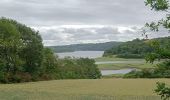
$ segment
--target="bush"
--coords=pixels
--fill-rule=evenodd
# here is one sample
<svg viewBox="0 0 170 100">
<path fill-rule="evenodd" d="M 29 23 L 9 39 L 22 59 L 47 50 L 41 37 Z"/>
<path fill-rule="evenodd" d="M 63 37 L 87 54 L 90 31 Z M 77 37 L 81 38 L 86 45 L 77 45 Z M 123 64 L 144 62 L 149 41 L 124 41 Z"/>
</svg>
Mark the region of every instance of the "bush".
<svg viewBox="0 0 170 100">
<path fill-rule="evenodd" d="M 60 59 L 59 64 L 60 62 L 59 66 L 59 70 L 58 75 L 59 73 L 59 78 L 66 79 L 96 79 L 101 77 L 101 73 L 97 67 L 97 65 L 96 65 L 94 60 L 93 59 L 85 58 L 66 58 L 64 59 Z"/>
<path fill-rule="evenodd" d="M 124 78 L 151 78 L 153 75 L 153 70 L 151 69 L 143 69 L 141 70 L 140 70 L 136 71 L 138 70 L 131 71 L 131 72 L 124 75 Z"/>
<path fill-rule="evenodd" d="M 170 96 L 170 87 L 168 85 L 167 87 L 165 83 L 163 83 L 157 82 L 157 89 L 156 87 L 155 92 L 159 95 L 160 95 L 162 100 L 169 100 Z"/>
<path fill-rule="evenodd" d="M 124 75 L 124 78 L 170 78 L 170 62 L 168 61 L 158 64 L 156 68 L 154 69 L 143 69 L 139 71 L 136 70 L 132 71 L 131 72 Z"/>
</svg>

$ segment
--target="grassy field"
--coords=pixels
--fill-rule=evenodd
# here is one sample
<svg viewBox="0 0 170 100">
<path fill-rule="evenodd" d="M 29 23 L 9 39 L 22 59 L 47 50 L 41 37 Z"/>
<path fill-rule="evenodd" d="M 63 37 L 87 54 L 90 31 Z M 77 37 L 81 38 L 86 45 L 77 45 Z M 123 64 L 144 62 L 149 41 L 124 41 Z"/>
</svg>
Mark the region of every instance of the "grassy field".
<svg viewBox="0 0 170 100">
<path fill-rule="evenodd" d="M 123 58 L 111 57 L 98 57 L 100 58 L 95 58 L 96 63 L 97 62 L 104 61 L 135 61 L 133 60 L 138 61 L 146 61 L 143 59 L 127 59 Z"/>
<path fill-rule="evenodd" d="M 130 59 L 118 58 L 112 57 L 114 58 L 104 57 L 99 57 L 101 58 L 96 58 L 95 61 L 98 62 L 113 61 L 113 62 L 115 61 L 119 61 L 124 63 L 112 63 L 98 64 L 98 68 L 101 70 L 115 70 L 119 69 L 132 68 L 142 69 L 145 68 L 154 68 L 155 66 L 158 62 L 159 61 L 155 61 L 153 64 L 149 63 L 145 63 L 147 62 L 143 59 Z"/>
<path fill-rule="evenodd" d="M 95 58 L 96 63 L 97 62 L 106 61 L 135 61 L 146 62 L 145 59 L 137 59 L 127 58 L 129 59 L 123 58 L 119 58 L 112 56 L 114 57 L 101 57 Z M 156 62 L 157 62 L 157 61 L 156 60 Z"/>
<path fill-rule="evenodd" d="M 158 81 L 169 83 L 170 83 L 170 79 L 98 79 L 94 80 L 61 80 L 51 81 L 33 82 L 29 83 L 13 84 L 0 84 L 0 100 L 160 100 L 160 96 L 159 98 L 153 91 L 155 87 L 155 83 Z"/>
<path fill-rule="evenodd" d="M 121 64 L 123 63 L 119 64 L 99 64 L 98 67 L 100 70 L 115 70 L 119 69 L 132 68 L 142 69 L 147 68 L 155 68 L 153 67 L 157 64 L 143 63 L 139 63 L 141 64 L 137 63 L 130 63 L 132 64 L 126 63 Z"/>
</svg>

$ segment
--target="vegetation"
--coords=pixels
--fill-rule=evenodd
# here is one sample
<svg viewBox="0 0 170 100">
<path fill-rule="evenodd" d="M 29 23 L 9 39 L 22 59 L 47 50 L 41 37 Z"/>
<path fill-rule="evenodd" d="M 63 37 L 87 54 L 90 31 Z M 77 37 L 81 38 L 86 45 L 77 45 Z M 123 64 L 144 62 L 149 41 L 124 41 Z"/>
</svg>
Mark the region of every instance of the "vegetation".
<svg viewBox="0 0 170 100">
<path fill-rule="evenodd" d="M 108 79 L 119 78 L 123 78 L 124 74 L 114 74 L 110 75 L 106 75 L 102 76 L 102 79 Z"/>
<path fill-rule="evenodd" d="M 146 23 L 146 27 L 145 28 L 149 28 L 149 30 L 154 31 L 159 31 L 159 28 L 162 27 L 168 30 L 169 30 L 170 26 L 170 18 L 169 11 L 168 11 L 170 6 L 168 5 L 170 5 L 168 0 L 146 0 L 145 2 L 147 6 L 149 6 L 153 9 L 151 10 L 159 11 L 163 11 L 168 14 L 167 15 L 164 19 L 162 19 L 157 22 Z M 165 66 L 169 67 L 170 57 L 170 46 L 168 41 L 164 43 L 164 46 L 161 45 L 162 42 L 155 40 L 157 41 L 152 41 L 151 45 L 154 49 L 155 50 L 151 53 L 147 55 L 146 60 L 152 63 L 153 62 L 157 59 L 166 59 L 166 61 L 163 65 L 162 67 L 164 68 Z M 146 38 L 147 36 L 146 29 L 145 29 L 143 35 L 146 35 Z"/>
<path fill-rule="evenodd" d="M 166 77 L 168 76 L 169 78 L 170 72 L 169 70 L 170 66 L 170 46 L 167 42 L 167 46 L 163 47 L 160 44 L 160 42 L 154 41 L 152 46 L 153 46 L 155 51 L 152 53 L 147 55 L 146 60 L 152 63 L 153 61 L 154 63 L 155 59 L 167 59 L 166 61 L 161 64 L 159 64 L 157 69 L 154 70 L 155 73 L 155 71 L 160 74 L 162 74 L 160 75 Z M 146 27 L 150 28 L 150 30 L 155 31 L 159 31 L 159 28 L 162 27 L 163 27 L 168 30 L 170 29 L 170 23 L 169 6 L 170 8 L 169 0 L 146 0 L 145 4 L 149 6 L 156 11 L 163 11 L 167 13 L 167 16 L 163 19 L 159 20 L 158 22 L 154 22 L 148 23 L 147 22 Z M 157 89 L 155 89 L 155 92 L 162 97 L 161 98 L 161 99 L 166 100 L 168 100 L 170 97 L 170 87 L 168 87 L 164 84 L 166 83 L 159 83 L 158 81 L 157 85 Z M 145 34 L 147 38 L 147 35 L 144 30 L 144 36 Z"/>
<path fill-rule="evenodd" d="M 59 69 L 59 73 L 58 71 L 59 78 L 66 79 L 96 79 L 101 77 L 101 74 L 98 68 L 97 69 L 97 65 L 96 65 L 94 60 L 87 58 L 66 58 L 62 59 L 59 59 L 58 61 L 60 66 Z"/>
<path fill-rule="evenodd" d="M 168 48 L 166 47 L 170 46 L 170 37 L 166 37 L 162 38 L 158 38 L 149 40 L 148 39 L 144 39 L 142 40 L 136 39 L 132 41 L 130 41 L 123 43 L 116 47 L 112 47 L 112 48 L 107 50 L 104 52 L 104 56 L 118 55 L 117 56 L 117 57 L 124 58 L 144 58 L 147 53 L 150 53 L 154 51 L 154 48 L 152 46 L 152 41 L 157 41 L 159 42 L 161 47 Z"/>
<path fill-rule="evenodd" d="M 104 56 L 114 55 L 118 55 L 118 57 L 126 58 L 130 57 L 128 58 L 134 58 L 132 57 L 138 58 L 142 58 L 144 54 L 144 53 L 152 51 L 150 47 L 147 45 L 146 44 L 144 41 L 144 40 L 135 39 L 135 40 L 127 42 L 126 42 L 122 44 L 117 47 L 114 47 L 105 51 L 104 54 Z"/>
<path fill-rule="evenodd" d="M 158 62 L 158 61 L 153 62 L 152 64 L 150 63 L 146 63 L 145 59 L 132 59 L 118 58 L 114 56 L 110 57 L 103 57 L 95 58 L 96 64 L 97 64 L 99 69 L 102 70 L 111 70 L 124 69 L 128 68 L 143 69 L 147 68 L 151 69 L 155 68 L 155 67 Z M 111 62 L 111 63 L 107 63 L 107 62 Z M 112 63 L 113 61 L 115 63 Z"/>
<path fill-rule="evenodd" d="M 52 49 L 44 48 L 43 46 L 41 37 L 38 32 L 24 25 L 13 20 L 4 18 L 0 18 L 0 82 L 5 83 L 27 82 L 29 81 L 48 80 L 53 79 L 74 78 L 100 78 L 101 75 L 93 60 L 89 59 L 67 59 L 61 60 L 57 58 L 51 50 Z"/>
<path fill-rule="evenodd" d="M 170 87 L 166 86 L 166 84 L 164 83 L 157 82 L 157 89 L 156 87 L 155 92 L 159 95 L 160 95 L 163 100 L 168 100 L 168 99 L 170 96 Z"/>
<path fill-rule="evenodd" d="M 140 70 L 135 70 L 127 74 L 126 73 L 124 77 L 127 78 L 170 78 L 170 69 L 169 65 L 170 63 L 168 62 L 163 62 L 159 64 L 156 65 L 158 66 L 154 66 L 157 68 L 151 69 L 147 69 L 147 68 Z"/>
<path fill-rule="evenodd" d="M 62 80 L 46 81 L 36 82 L 17 84 L 0 84 L 0 98 L 3 100 L 50 100 L 56 100 L 56 98 L 60 100 L 160 100 L 160 97 L 156 95 L 153 91 L 153 88 L 155 88 L 155 83 L 158 81 L 170 83 L 170 79 L 100 79 L 92 80 L 87 79 L 83 80 Z"/>
<path fill-rule="evenodd" d="M 146 63 L 145 62 L 141 63 L 132 63 L 134 62 L 130 63 L 126 62 L 125 63 L 121 63 L 111 64 L 98 64 L 98 68 L 101 70 L 114 70 L 125 69 L 129 68 L 140 69 L 147 69 L 145 68 L 150 69 L 154 69 L 156 65 L 156 63 L 152 64 Z"/>
<path fill-rule="evenodd" d="M 162 41 L 156 40 L 151 41 L 151 46 L 153 49 L 153 51 L 152 52 L 147 54 L 146 59 L 147 62 L 153 63 L 156 59 L 160 60 L 161 59 L 167 59 L 162 63 L 157 65 L 157 68 L 153 70 L 146 70 L 138 71 L 134 71 L 124 76 L 127 77 L 152 77 L 150 78 L 159 77 L 163 77 L 170 78 L 170 45 L 167 39 L 164 39 L 165 42 L 163 46 L 162 43 Z M 157 11 L 163 11 L 167 12 L 167 11 L 169 7 L 169 1 L 165 0 L 146 0 L 146 5 L 147 5 L 151 6 L 151 8 Z M 169 20 L 170 22 L 170 17 L 168 14 L 167 17 L 164 19 L 160 20 L 157 22 L 153 22 L 149 24 L 148 22 L 146 25 L 146 27 L 153 31 L 159 31 L 159 27 L 163 27 L 168 30 L 169 30 L 170 26 Z M 147 37 L 146 31 L 145 30 L 143 35 L 145 35 Z"/>
<path fill-rule="evenodd" d="M 55 52 L 57 53 L 60 52 L 66 52 L 81 51 L 103 51 L 107 49 L 110 49 L 111 47 L 115 47 L 122 43 L 123 42 L 108 42 L 104 43 L 98 43 L 92 44 L 94 43 L 84 44 L 75 44 L 71 45 L 59 46 L 47 46 L 50 48 Z"/>
<path fill-rule="evenodd" d="M 1 18 L 0 21 L 0 66 L 0 81 L 5 83 L 14 82 L 28 81 L 32 80 L 36 80 L 39 75 L 40 75 L 40 71 L 42 64 L 43 55 L 42 53 L 43 49 L 42 40 L 38 32 L 35 31 L 28 27 L 13 20 L 8 19 L 4 18 Z"/>
</svg>

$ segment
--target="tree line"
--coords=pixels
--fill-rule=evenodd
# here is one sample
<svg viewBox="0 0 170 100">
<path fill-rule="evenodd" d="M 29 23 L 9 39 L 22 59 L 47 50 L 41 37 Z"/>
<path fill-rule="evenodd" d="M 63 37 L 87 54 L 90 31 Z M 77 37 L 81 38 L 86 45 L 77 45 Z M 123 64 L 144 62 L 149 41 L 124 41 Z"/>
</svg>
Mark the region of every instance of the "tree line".
<svg viewBox="0 0 170 100">
<path fill-rule="evenodd" d="M 76 78 L 100 78 L 101 74 L 97 67 L 92 59 L 84 58 L 71 58 L 59 59 L 49 48 L 45 48 L 42 43 L 42 39 L 38 31 L 36 31 L 30 28 L 25 25 L 18 22 L 14 20 L 2 17 L 1 19 L 0 17 L 0 82 L 4 83 L 25 82 L 31 81 L 48 80 L 55 79 Z"/>
<path fill-rule="evenodd" d="M 169 48 L 170 46 L 170 37 L 164 37 L 162 38 L 149 39 L 145 39 L 139 40 L 141 39 L 135 39 L 131 41 L 125 42 L 116 47 L 112 47 L 112 48 L 105 51 L 103 56 L 109 56 L 116 55 L 117 57 L 126 58 L 144 58 L 146 54 L 150 53 L 155 51 L 154 47 L 152 46 L 154 41 L 160 42 L 159 43 L 160 47 L 165 48 Z"/>
<path fill-rule="evenodd" d="M 81 44 L 74 44 L 70 45 L 58 46 L 47 46 L 50 48 L 55 52 L 57 53 L 60 52 L 67 52 L 82 51 L 104 51 L 111 48 L 111 47 L 115 47 L 122 43 L 123 42 L 116 42 L 112 41 L 114 42 L 99 43 L 95 43 Z"/>
</svg>

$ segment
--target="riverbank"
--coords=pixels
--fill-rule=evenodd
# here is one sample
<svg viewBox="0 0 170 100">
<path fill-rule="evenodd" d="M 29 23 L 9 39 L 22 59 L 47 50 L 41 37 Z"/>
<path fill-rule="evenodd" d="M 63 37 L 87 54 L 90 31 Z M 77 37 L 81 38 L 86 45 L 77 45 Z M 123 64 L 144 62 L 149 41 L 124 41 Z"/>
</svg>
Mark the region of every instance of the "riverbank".
<svg viewBox="0 0 170 100">
<path fill-rule="evenodd" d="M 159 97 L 155 94 L 153 90 L 155 89 L 156 83 L 157 81 L 163 82 L 170 83 L 170 79 L 97 79 L 89 80 L 91 79 L 86 79 L 84 80 L 59 80 L 49 81 L 33 82 L 29 83 L 11 84 L 0 84 L 0 96 L 1 100 L 160 100 L 160 97 Z"/>
</svg>

